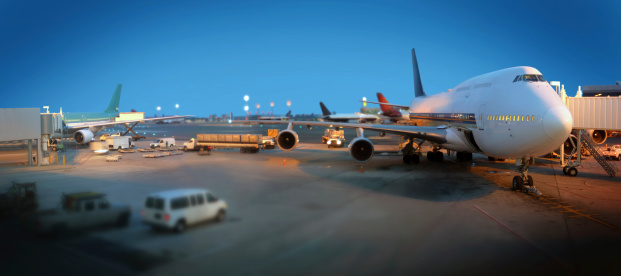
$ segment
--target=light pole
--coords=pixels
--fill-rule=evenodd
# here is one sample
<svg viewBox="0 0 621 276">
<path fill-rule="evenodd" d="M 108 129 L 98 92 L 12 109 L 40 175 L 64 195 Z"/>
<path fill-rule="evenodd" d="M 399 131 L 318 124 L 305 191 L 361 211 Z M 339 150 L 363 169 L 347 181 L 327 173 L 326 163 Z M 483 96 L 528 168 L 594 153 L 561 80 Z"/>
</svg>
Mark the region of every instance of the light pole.
<svg viewBox="0 0 621 276">
<path fill-rule="evenodd" d="M 273 112 L 274 102 L 272 102 L 274 101 L 270 102 L 271 110 L 271 114 L 273 118 Z"/>
<path fill-rule="evenodd" d="M 260 113 L 260 105 L 258 102 L 256 105 L 257 111 L 257 115 L 261 114 Z"/>
<path fill-rule="evenodd" d="M 246 105 L 245 104 L 244 109 L 246 113 L 246 120 L 248 120 L 248 113 L 249 107 L 250 106 Z"/>
<path fill-rule="evenodd" d="M 161 107 L 159 106 L 157 106 L 156 110 L 157 108 L 157 117 L 159 117 L 159 112 L 161 111 Z"/>
<path fill-rule="evenodd" d="M 179 104 L 175 104 L 176 111 L 176 115 L 178 115 L 178 112 Z"/>
</svg>

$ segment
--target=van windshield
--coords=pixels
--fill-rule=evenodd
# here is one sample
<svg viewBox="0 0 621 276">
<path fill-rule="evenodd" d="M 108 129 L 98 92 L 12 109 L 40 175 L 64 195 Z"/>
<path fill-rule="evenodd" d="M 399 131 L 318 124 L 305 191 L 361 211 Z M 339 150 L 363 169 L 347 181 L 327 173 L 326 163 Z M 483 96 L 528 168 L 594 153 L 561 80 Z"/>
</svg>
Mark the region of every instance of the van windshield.
<svg viewBox="0 0 621 276">
<path fill-rule="evenodd" d="M 161 140 L 157 139 L 153 142 L 155 143 L 159 143 L 160 141 Z"/>
</svg>

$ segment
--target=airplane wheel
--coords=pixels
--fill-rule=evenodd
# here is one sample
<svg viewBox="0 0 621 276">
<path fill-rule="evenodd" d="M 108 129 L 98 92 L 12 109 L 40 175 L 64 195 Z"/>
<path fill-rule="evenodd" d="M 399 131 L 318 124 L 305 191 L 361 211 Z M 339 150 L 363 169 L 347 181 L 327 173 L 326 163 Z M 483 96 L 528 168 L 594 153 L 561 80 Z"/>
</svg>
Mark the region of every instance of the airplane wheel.
<svg viewBox="0 0 621 276">
<path fill-rule="evenodd" d="M 570 167 L 567 166 L 563 167 L 563 174 L 567 175 L 568 174 L 568 170 L 569 168 Z"/>
<path fill-rule="evenodd" d="M 495 162 L 496 160 L 496 158 L 491 156 L 488 156 L 488 160 L 491 162 Z"/>
<path fill-rule="evenodd" d="M 438 151 L 434 154 L 436 154 L 435 159 L 434 157 L 435 161 L 440 162 L 444 161 L 443 160 L 443 153 L 439 151 Z"/>
<path fill-rule="evenodd" d="M 521 177 L 520 176 L 516 176 L 513 178 L 512 187 L 511 191 L 521 190 L 523 187 L 523 181 Z"/>
<path fill-rule="evenodd" d="M 411 156 L 412 163 L 417 164 L 418 164 L 420 160 L 420 156 L 417 154 L 415 154 Z"/>
<path fill-rule="evenodd" d="M 471 153 L 465 153 L 466 160 L 471 161 L 473 158 L 473 154 Z"/>
<path fill-rule="evenodd" d="M 568 175 L 573 177 L 577 176 L 578 172 L 576 168 L 574 167 L 572 167 L 568 169 L 567 174 Z"/>
<path fill-rule="evenodd" d="M 525 184 L 532 187 L 534 182 L 532 176 L 528 175 L 527 178 L 527 184 Z"/>
<path fill-rule="evenodd" d="M 427 160 L 430 161 L 434 161 L 435 159 L 435 153 L 431 151 L 428 151 L 427 154 Z"/>
<path fill-rule="evenodd" d="M 410 164 L 411 160 L 411 157 L 408 155 L 404 155 L 403 158 L 403 162 L 406 164 Z"/>
</svg>

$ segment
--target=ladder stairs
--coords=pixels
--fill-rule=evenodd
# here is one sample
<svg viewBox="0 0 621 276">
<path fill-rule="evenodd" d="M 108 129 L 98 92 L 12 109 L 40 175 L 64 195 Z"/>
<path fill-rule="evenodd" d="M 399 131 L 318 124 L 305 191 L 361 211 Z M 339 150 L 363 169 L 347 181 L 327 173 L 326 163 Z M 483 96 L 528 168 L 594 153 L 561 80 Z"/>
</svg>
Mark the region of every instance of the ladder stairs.
<svg viewBox="0 0 621 276">
<path fill-rule="evenodd" d="M 608 162 L 607 161 L 597 149 L 591 144 L 590 139 L 584 132 L 580 132 L 581 138 L 581 142 L 583 147 L 588 150 L 591 155 L 600 165 L 610 176 L 610 177 L 614 177 L 616 175 L 616 171 L 619 170 L 614 165 Z"/>
</svg>

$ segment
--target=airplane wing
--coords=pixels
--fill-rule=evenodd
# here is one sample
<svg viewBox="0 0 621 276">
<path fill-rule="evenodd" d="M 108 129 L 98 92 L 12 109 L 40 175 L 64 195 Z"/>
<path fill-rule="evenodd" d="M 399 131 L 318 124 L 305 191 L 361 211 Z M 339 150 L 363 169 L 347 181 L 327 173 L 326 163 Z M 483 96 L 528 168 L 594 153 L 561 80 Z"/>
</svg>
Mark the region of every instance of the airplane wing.
<svg viewBox="0 0 621 276">
<path fill-rule="evenodd" d="M 73 123 L 66 124 L 69 129 L 80 129 L 92 127 L 97 127 L 117 125 L 122 124 L 139 122 L 152 121 L 159 121 L 166 120 L 183 118 L 188 117 L 192 117 L 195 115 L 186 115 L 182 116 L 169 116 L 163 117 L 147 118 L 131 120 L 113 121 L 103 121 L 93 122 Z"/>
<path fill-rule="evenodd" d="M 446 143 L 447 132 L 445 127 L 433 127 L 411 126 L 392 125 L 372 124 L 347 123 L 329 122 L 303 121 L 282 121 L 258 120 L 253 121 L 232 121 L 232 123 L 247 124 L 286 124 L 312 126 L 334 127 L 349 128 L 358 128 L 366 130 L 396 134 L 416 138 L 435 143 Z"/>
<path fill-rule="evenodd" d="M 375 104 L 391 106 L 397 107 L 403 109 L 409 109 L 409 106 L 405 106 L 401 105 L 386 103 L 377 102 L 365 101 L 360 101 L 363 102 Z"/>
</svg>

